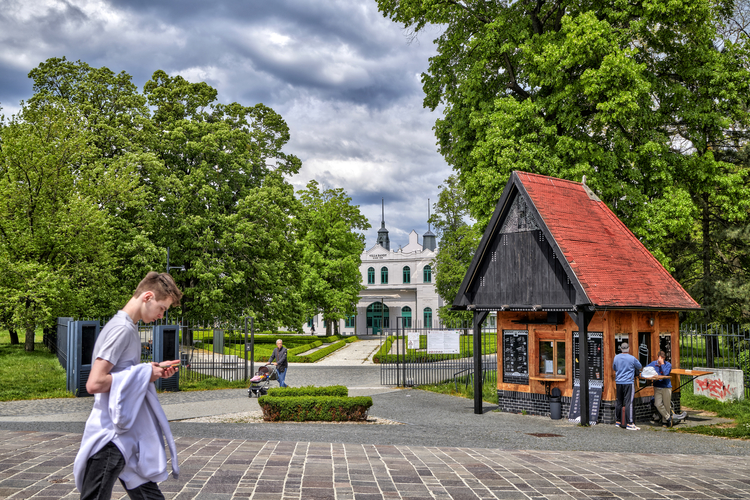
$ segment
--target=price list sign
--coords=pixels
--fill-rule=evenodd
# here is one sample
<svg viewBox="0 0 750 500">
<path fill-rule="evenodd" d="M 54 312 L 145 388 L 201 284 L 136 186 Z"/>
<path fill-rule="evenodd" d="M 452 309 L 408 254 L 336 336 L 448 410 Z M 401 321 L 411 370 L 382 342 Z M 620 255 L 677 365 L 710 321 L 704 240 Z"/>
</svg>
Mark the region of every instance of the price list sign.
<svg viewBox="0 0 750 500">
<path fill-rule="evenodd" d="M 603 332 L 588 332 L 588 380 L 603 380 Z M 573 379 L 580 380 L 580 343 L 579 332 L 573 332 L 573 339 L 574 363 L 575 370 Z"/>
<path fill-rule="evenodd" d="M 503 382 L 528 385 L 528 331 L 524 330 L 503 330 Z"/>
</svg>

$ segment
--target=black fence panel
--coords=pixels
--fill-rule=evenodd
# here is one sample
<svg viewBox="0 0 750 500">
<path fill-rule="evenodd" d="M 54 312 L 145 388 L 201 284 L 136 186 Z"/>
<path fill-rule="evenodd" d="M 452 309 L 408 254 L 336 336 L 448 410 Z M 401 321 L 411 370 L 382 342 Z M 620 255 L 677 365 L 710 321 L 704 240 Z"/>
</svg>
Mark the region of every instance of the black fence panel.
<svg viewBox="0 0 750 500">
<path fill-rule="evenodd" d="M 468 385 L 472 383 L 474 372 L 474 363 L 473 354 L 474 338 L 472 322 L 464 322 L 425 327 L 416 322 L 408 322 L 405 328 L 403 318 L 398 317 L 396 321 L 396 328 L 385 328 L 381 336 L 381 346 L 376 358 L 381 368 L 381 384 L 405 387 L 436 384 L 447 382 Z M 497 380 L 497 331 L 495 326 L 482 327 L 481 339 L 482 377 L 487 382 Z"/>
</svg>

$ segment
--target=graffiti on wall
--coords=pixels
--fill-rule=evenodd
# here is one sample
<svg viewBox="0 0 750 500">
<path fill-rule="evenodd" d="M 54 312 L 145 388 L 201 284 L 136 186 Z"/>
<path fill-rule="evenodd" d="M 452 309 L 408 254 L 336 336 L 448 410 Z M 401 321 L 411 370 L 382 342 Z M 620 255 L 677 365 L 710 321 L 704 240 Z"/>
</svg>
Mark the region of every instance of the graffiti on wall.
<svg viewBox="0 0 750 500">
<path fill-rule="evenodd" d="M 721 378 L 710 377 L 695 379 L 694 390 L 695 394 L 710 397 L 721 401 L 725 401 L 733 399 L 738 399 L 738 387 L 732 387 L 729 383 L 725 383 Z"/>
</svg>

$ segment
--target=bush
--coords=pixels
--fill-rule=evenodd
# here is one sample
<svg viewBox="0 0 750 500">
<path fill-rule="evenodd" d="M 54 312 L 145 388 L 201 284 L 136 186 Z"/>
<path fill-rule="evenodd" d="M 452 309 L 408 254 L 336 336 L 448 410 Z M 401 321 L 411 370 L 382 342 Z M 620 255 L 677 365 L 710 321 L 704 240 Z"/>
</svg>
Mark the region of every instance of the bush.
<svg viewBox="0 0 750 500">
<path fill-rule="evenodd" d="M 268 391 L 268 397 L 286 397 L 309 396 L 325 396 L 348 397 L 348 388 L 344 386 L 338 386 L 329 386 L 323 387 L 307 386 L 294 388 L 290 387 L 280 388 L 273 388 Z"/>
<path fill-rule="evenodd" d="M 352 340 L 347 339 L 345 340 L 341 340 L 330 345 L 322 349 L 320 349 L 308 355 L 302 356 L 296 356 L 289 354 L 288 359 L 289 362 L 302 362 L 311 363 L 316 361 L 337 350 Z M 354 337 L 355 341 L 356 337 Z"/>
<path fill-rule="evenodd" d="M 264 421 L 361 421 L 366 420 L 368 410 L 373 405 L 371 397 L 306 396 L 286 397 L 268 396 L 259 397 L 258 402 L 263 410 Z"/>
</svg>

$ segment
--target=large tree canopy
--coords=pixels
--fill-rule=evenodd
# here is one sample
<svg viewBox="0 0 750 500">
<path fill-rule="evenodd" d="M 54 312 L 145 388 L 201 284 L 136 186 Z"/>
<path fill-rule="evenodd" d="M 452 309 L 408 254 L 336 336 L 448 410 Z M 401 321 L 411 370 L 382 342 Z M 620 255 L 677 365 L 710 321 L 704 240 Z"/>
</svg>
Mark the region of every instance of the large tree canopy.
<svg viewBox="0 0 750 500">
<path fill-rule="evenodd" d="M 300 160 L 284 151 L 290 132 L 282 117 L 265 105 L 220 104 L 214 88 L 157 70 L 140 93 L 127 74 L 53 57 L 30 72 L 35 91 L 18 116 L 0 124 L 0 220 L 0 320 L 10 329 L 23 328 L 33 347 L 33 331 L 56 315 L 91 316 L 109 314 L 124 303 L 147 271 L 165 269 L 167 247 L 172 264 L 186 268 L 171 273 L 185 294 L 180 313 L 193 319 L 253 315 L 261 327 L 287 326 L 298 330 L 310 311 L 321 309 L 340 316 L 351 293 L 358 293 L 360 284 L 350 271 L 352 255 L 359 257 L 361 236 L 353 231 L 367 224 L 342 190 L 319 192 L 311 184 L 298 200 L 288 179 L 300 170 Z M 316 296 L 311 289 L 325 291 Z"/>
<path fill-rule="evenodd" d="M 737 159 L 746 144 L 748 122 L 749 56 L 746 36 L 726 28 L 734 13 L 734 2 L 709 0 L 625 1 L 538 0 L 517 2 L 474 0 L 378 0 L 381 11 L 417 34 L 431 23 L 444 28 L 436 41 L 438 49 L 423 77 L 426 107 L 444 106 L 444 115 L 435 126 L 440 151 L 456 171 L 467 196 L 469 211 L 483 229 L 512 170 L 530 171 L 578 181 L 586 174 L 587 182 L 707 310 L 710 319 L 729 316 L 722 304 L 736 270 L 727 261 L 741 238 L 730 241 L 721 235 L 746 224 L 750 194 L 747 165 Z"/>
</svg>

